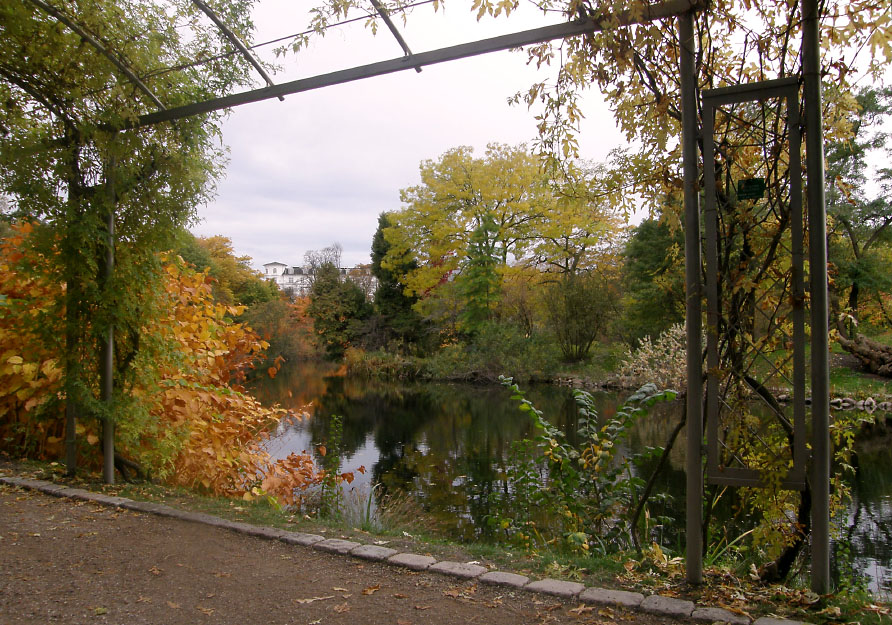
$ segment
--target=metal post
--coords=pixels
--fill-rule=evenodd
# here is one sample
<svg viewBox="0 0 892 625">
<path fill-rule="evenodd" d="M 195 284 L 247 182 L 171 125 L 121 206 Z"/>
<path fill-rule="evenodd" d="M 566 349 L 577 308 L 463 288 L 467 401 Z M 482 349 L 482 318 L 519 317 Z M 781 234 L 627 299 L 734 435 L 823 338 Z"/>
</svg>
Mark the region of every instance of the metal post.
<svg viewBox="0 0 892 625">
<path fill-rule="evenodd" d="M 110 414 L 113 397 L 114 365 L 114 336 L 113 327 L 110 322 L 103 347 L 100 367 L 101 387 L 101 399 L 109 412 L 103 420 L 103 476 L 105 484 L 114 484 L 115 475 L 114 470 L 114 421 Z M 111 283 L 114 265 L 115 195 L 115 157 L 110 155 L 106 173 L 107 245 L 104 272 L 103 276 L 106 289 Z M 106 293 L 106 298 L 111 294 Z"/>
<path fill-rule="evenodd" d="M 703 475 L 701 450 L 703 433 L 702 400 L 703 389 L 702 376 L 701 314 L 702 305 L 699 192 L 698 185 L 696 81 L 694 57 L 695 49 L 692 12 L 678 16 L 680 85 L 681 89 L 682 141 L 684 186 L 685 232 L 687 395 L 686 420 L 687 443 L 686 464 L 686 567 L 688 584 L 702 583 L 702 493 Z"/>
<path fill-rule="evenodd" d="M 812 425 L 813 430 L 812 453 L 812 590 L 821 595 L 830 592 L 829 494 L 830 486 L 829 398 L 829 349 L 826 217 L 822 116 L 818 11 L 818 0 L 802 0 L 803 29 L 802 52 L 806 137 L 806 156 L 810 277 L 811 327 Z"/>
</svg>

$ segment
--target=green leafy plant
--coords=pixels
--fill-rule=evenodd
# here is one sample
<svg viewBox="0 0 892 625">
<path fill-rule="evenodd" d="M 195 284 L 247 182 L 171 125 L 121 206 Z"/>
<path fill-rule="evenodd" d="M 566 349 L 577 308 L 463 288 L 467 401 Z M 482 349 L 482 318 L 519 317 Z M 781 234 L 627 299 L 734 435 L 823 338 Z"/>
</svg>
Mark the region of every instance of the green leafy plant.
<svg viewBox="0 0 892 625">
<path fill-rule="evenodd" d="M 512 398 L 519 402 L 519 409 L 530 416 L 538 434 L 516 445 L 514 460 L 506 471 L 506 488 L 501 503 L 501 514 L 491 516 L 490 524 L 511 539 L 530 547 L 537 545 L 558 545 L 569 551 L 604 554 L 632 547 L 632 524 L 643 515 L 637 514 L 645 481 L 638 475 L 637 462 L 654 451 L 647 450 L 641 454 L 630 454 L 622 450 L 620 444 L 638 419 L 656 402 L 675 399 L 675 391 L 659 391 L 654 384 L 645 385 L 628 399 L 606 423 L 600 425 L 592 396 L 584 391 L 574 391 L 579 416 L 578 443 L 572 444 L 561 430 L 550 423 L 510 378 L 502 378 L 502 383 L 513 393 Z M 536 517 L 529 510 L 548 511 L 549 515 Z"/>
</svg>

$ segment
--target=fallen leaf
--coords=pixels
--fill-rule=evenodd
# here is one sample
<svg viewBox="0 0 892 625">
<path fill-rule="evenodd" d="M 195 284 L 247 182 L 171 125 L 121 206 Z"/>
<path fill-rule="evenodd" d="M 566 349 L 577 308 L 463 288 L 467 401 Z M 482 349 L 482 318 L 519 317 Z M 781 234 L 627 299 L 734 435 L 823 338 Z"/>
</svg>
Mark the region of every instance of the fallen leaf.
<svg viewBox="0 0 892 625">
<path fill-rule="evenodd" d="M 172 609 L 180 609 L 180 605 L 176 603 L 170 601 L 166 601 L 167 605 Z"/>
<path fill-rule="evenodd" d="M 151 598 L 140 595 L 139 595 L 137 599 L 137 603 L 149 603 L 152 601 Z"/>
<path fill-rule="evenodd" d="M 351 609 L 350 608 L 346 601 L 342 604 L 338 605 L 334 607 L 334 611 L 337 613 L 343 613 L 348 611 Z"/>
<path fill-rule="evenodd" d="M 220 578 L 226 578 L 231 577 L 231 573 L 227 572 L 218 572 L 214 574 L 214 576 Z"/>
<path fill-rule="evenodd" d="M 162 574 L 162 571 L 156 566 L 152 566 L 149 570 L 150 573 L 157 576 Z"/>
<path fill-rule="evenodd" d="M 212 608 L 204 607 L 200 606 L 196 606 L 197 609 L 204 614 L 209 616 L 213 614 L 215 610 Z"/>
<path fill-rule="evenodd" d="M 421 611 L 430 609 L 433 606 L 423 606 L 417 605 L 413 607 L 417 610 L 421 610 Z"/>
<path fill-rule="evenodd" d="M 334 594 L 329 596 L 323 596 L 315 597 L 304 599 L 295 599 L 294 602 L 301 604 L 308 604 L 313 602 L 326 600 L 335 598 Z"/>
<path fill-rule="evenodd" d="M 339 587 L 333 587 L 334 592 L 335 591 L 342 592 L 348 592 L 349 590 L 350 589 Z"/>
<path fill-rule="evenodd" d="M 449 589 L 448 589 L 443 592 L 444 595 L 449 597 L 456 598 L 460 596 L 462 592 L 458 589 L 453 588 Z"/>
<path fill-rule="evenodd" d="M 572 614 L 579 614 L 579 615 L 590 612 L 594 611 L 594 607 L 590 606 L 586 606 L 585 604 L 580 604 L 577 608 L 569 609 L 568 612 Z"/>
<path fill-rule="evenodd" d="M 396 593 L 392 594 L 392 597 L 402 599 L 406 598 L 408 597 L 404 594 L 400 593 Z"/>
<path fill-rule="evenodd" d="M 380 583 L 375 585 L 369 586 L 366 588 L 362 590 L 362 594 L 365 595 L 371 595 L 381 589 Z"/>
<path fill-rule="evenodd" d="M 95 607 L 93 611 L 94 615 L 104 615 L 108 613 L 107 609 L 103 607 Z"/>
<path fill-rule="evenodd" d="M 412 625 L 412 622 L 407 620 L 401 619 L 397 619 L 397 625 Z"/>
</svg>

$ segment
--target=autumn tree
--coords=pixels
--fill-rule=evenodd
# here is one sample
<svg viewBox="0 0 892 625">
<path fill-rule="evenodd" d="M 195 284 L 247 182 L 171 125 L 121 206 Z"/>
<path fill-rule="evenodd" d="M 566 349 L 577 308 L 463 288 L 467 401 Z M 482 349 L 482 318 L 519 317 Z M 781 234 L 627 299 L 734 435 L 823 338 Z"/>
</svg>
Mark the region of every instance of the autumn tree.
<svg viewBox="0 0 892 625">
<path fill-rule="evenodd" d="M 147 342 L 139 336 L 155 311 L 147 294 L 159 288 L 158 250 L 170 248 L 174 234 L 195 217 L 195 207 L 209 199 L 224 157 L 217 141 L 219 115 L 204 115 L 136 130 L 120 130 L 143 113 L 217 95 L 247 81 L 247 62 L 238 55 L 225 54 L 231 44 L 211 23 L 200 18 L 199 7 L 185 0 L 165 4 L 101 0 L 59 8 L 41 3 L 5 3 L 0 9 L 0 54 L 5 60 L 0 68 L 2 147 L 0 151 L 0 191 L 11 198 L 16 216 L 40 223 L 28 244 L 52 262 L 40 265 L 44 278 L 67 286 L 54 303 L 31 318 L 38 329 L 52 327 L 50 319 L 65 318 L 64 332 L 40 332 L 47 346 L 61 353 L 67 416 L 68 467 L 75 470 L 76 420 L 89 416 L 102 417 L 110 439 L 114 422 L 124 411 L 110 409 L 111 396 L 100 402 L 98 357 L 115 327 L 117 375 L 136 375 L 125 366 Z M 249 1 L 215 5 L 217 11 L 243 39 L 250 37 Z M 169 69 L 198 58 L 217 58 L 205 71 Z M 107 262 L 114 250 L 114 266 Z"/>
<path fill-rule="evenodd" d="M 368 302 L 362 289 L 345 276 L 342 278 L 340 271 L 336 266 L 330 263 L 324 263 L 318 270 L 310 292 L 307 313 L 313 320 L 314 330 L 328 357 L 334 359 L 342 357 L 346 348 L 359 339 L 363 331 L 363 322 L 371 315 L 371 306 Z"/>
<path fill-rule="evenodd" d="M 403 261 L 407 253 L 414 253 L 415 267 L 408 270 L 402 278 L 406 293 L 419 298 L 418 310 L 430 314 L 435 307 L 438 296 L 450 289 L 441 288 L 452 280 L 461 281 L 462 269 L 475 231 L 481 238 L 479 245 L 497 252 L 498 264 L 504 266 L 511 257 L 522 255 L 532 239 L 535 225 L 554 202 L 547 178 L 536 159 L 528 154 L 524 146 L 514 147 L 491 144 L 482 158 L 475 158 L 471 149 L 466 147 L 455 148 L 442 155 L 438 161 L 424 161 L 421 165 L 421 184 L 403 190 L 400 196 L 406 208 L 390 215 L 392 226 L 383 230 L 390 249 L 381 264 L 386 268 Z"/>
<path fill-rule="evenodd" d="M 221 235 L 207 237 L 194 235 L 188 231 L 183 231 L 177 238 L 175 251 L 199 270 L 208 269 L 209 274 L 214 281 L 214 295 L 221 303 L 229 305 L 234 304 L 250 306 L 277 299 L 280 295 L 275 283 L 264 279 L 262 275 L 251 267 L 251 256 L 236 256 L 231 239 Z"/>
</svg>

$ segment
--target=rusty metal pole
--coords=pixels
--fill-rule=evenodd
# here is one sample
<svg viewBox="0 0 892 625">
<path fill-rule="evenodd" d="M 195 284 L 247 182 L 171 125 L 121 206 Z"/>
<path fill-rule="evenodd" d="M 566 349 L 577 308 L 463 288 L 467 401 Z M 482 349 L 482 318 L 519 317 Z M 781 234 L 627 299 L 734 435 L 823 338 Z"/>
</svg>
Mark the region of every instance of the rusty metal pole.
<svg viewBox="0 0 892 625">
<path fill-rule="evenodd" d="M 683 173 L 684 179 L 685 242 L 687 374 L 686 421 L 687 447 L 686 454 L 686 576 L 689 584 L 702 583 L 702 499 L 703 475 L 701 450 L 703 433 L 702 398 L 703 393 L 701 328 L 702 320 L 701 250 L 697 142 L 697 104 L 696 100 L 695 47 L 692 12 L 678 16 L 679 64 L 681 95 Z"/>
<path fill-rule="evenodd" d="M 811 324 L 812 432 L 812 554 L 811 589 L 818 594 L 827 594 L 831 589 L 829 523 L 830 464 L 829 418 L 829 329 L 826 220 L 824 164 L 822 117 L 818 8 L 818 0 L 802 0 L 803 29 L 802 52 L 806 136 L 806 156 Z"/>
</svg>

